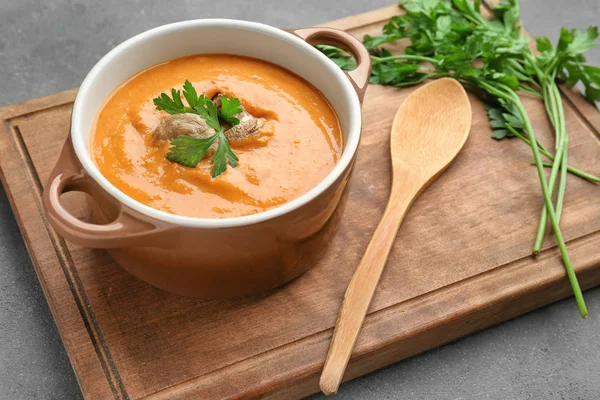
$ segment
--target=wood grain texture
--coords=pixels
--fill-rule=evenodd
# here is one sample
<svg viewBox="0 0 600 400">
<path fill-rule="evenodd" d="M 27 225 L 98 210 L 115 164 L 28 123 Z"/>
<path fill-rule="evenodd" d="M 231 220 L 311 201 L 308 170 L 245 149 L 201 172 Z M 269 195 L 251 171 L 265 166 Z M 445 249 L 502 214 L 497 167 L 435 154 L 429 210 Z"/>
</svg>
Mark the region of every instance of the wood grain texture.
<svg viewBox="0 0 600 400">
<path fill-rule="evenodd" d="M 49 228 L 40 207 L 41 182 L 46 179 L 68 134 L 69 117 L 75 90 L 1 109 L 2 125 L 0 135 L 0 166 L 2 179 L 68 353 L 85 396 L 91 399 L 296 398 L 318 391 L 318 380 L 344 291 L 383 212 L 390 190 L 389 134 L 395 110 L 412 90 L 373 86 L 368 89 L 363 108 L 364 120 L 363 136 L 342 221 L 324 258 L 303 276 L 267 296 L 229 301 L 203 301 L 170 295 L 141 282 L 118 267 L 104 251 L 85 249 L 66 243 Z M 422 194 L 406 217 L 369 310 L 345 377 L 347 380 L 571 295 L 570 287 L 550 233 L 539 259 L 529 257 L 542 200 L 529 148 L 518 141 L 493 142 L 483 106 L 471 96 L 473 112 L 472 130 L 463 150 L 444 175 Z M 573 262 L 584 289 L 600 284 L 600 209 L 598 205 L 599 187 L 570 176 L 562 227 Z M 600 175 L 600 120 L 596 111 L 585 105 L 578 94 L 569 92 L 564 107 L 570 136 L 570 160 L 572 165 Z M 366 33 L 377 34 L 383 22 L 399 10 L 394 7 L 332 23 L 360 37 Z M 523 100 L 543 143 L 553 143 L 543 105 L 533 98 Z M 73 198 L 68 203 L 84 218 L 88 212 L 81 204 L 81 199 Z"/>
</svg>

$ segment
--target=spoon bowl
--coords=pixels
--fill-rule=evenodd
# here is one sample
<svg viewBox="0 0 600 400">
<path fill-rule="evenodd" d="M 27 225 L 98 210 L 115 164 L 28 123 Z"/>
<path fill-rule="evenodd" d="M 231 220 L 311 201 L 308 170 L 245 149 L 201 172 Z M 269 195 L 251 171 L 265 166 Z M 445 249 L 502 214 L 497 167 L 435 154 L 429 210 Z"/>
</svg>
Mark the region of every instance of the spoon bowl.
<svg viewBox="0 0 600 400">
<path fill-rule="evenodd" d="M 467 139 L 471 123 L 471 108 L 465 91 L 458 81 L 450 78 L 442 78 L 423 86 L 412 93 L 399 108 L 392 123 L 390 146 L 393 172 L 406 171 L 418 172 L 425 177 L 434 176 L 444 170 L 456 156 Z"/>
</svg>

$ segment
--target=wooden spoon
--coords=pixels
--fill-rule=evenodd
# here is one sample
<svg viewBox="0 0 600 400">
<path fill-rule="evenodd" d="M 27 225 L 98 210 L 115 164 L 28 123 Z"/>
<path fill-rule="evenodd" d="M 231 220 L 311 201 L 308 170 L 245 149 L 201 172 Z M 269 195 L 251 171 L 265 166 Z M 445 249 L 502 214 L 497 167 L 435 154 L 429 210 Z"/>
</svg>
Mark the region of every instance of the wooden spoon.
<svg viewBox="0 0 600 400">
<path fill-rule="evenodd" d="M 341 382 L 357 338 L 402 220 L 415 199 L 444 171 L 462 148 L 468 136 L 471 124 L 471 107 L 467 96 L 461 85 L 455 79 L 443 78 L 429 83 L 412 93 L 402 104 L 395 115 L 391 132 L 392 187 L 388 203 L 382 218 L 350 282 L 344 298 L 320 381 L 320 388 L 326 395 L 335 394 Z"/>
</svg>

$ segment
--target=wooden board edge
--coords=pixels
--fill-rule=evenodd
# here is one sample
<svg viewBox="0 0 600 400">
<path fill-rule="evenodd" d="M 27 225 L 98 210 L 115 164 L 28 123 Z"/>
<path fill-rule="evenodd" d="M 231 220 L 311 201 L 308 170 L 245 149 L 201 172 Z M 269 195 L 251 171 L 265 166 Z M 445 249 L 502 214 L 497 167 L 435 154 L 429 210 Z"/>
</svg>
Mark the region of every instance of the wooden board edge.
<svg viewBox="0 0 600 400">
<path fill-rule="evenodd" d="M 534 268 L 522 268 L 529 258 L 522 259 L 505 265 L 488 272 L 375 312 L 368 315 L 344 380 L 350 380 L 436 347 L 469 335 L 573 295 L 566 276 L 556 247 L 543 252 Z M 318 381 L 333 330 L 329 329 L 301 340 L 258 355 L 206 375 L 189 380 L 149 395 L 143 398 L 155 400 L 221 397 L 230 398 L 246 398 L 285 399 L 298 398 L 319 392 Z M 585 290 L 600 284 L 600 258 L 594 250 L 600 246 L 600 231 L 570 241 L 571 256 L 578 264 L 577 273 Z M 427 322 L 418 319 L 423 315 L 434 315 L 437 319 Z M 236 381 L 244 384 L 235 387 L 225 376 L 236 376 Z M 305 366 L 302 370 L 293 369 L 301 357 Z M 378 343 L 377 347 L 367 347 L 363 343 Z M 552 271 L 551 276 L 541 274 L 541 270 Z M 493 301 L 489 302 L 491 292 L 494 296 Z"/>
<path fill-rule="evenodd" d="M 567 103 L 571 107 L 578 117 L 587 128 L 595 134 L 595 138 L 600 141 L 600 113 L 596 108 L 596 107 L 589 103 L 578 89 L 561 86 L 560 90 L 563 97 L 563 101 Z"/>
<path fill-rule="evenodd" d="M 75 99 L 78 89 L 74 88 L 69 90 L 64 91 L 43 97 L 34 99 L 0 108 L 0 120 L 5 121 L 17 117 L 40 111 L 46 109 L 64 105 L 65 104 L 72 103 Z"/>
<path fill-rule="evenodd" d="M 107 376 L 99 358 L 85 360 L 85 364 L 75 356 L 81 353 L 93 354 L 98 352 L 93 343 L 91 335 L 85 335 L 86 340 L 82 341 L 79 334 L 88 329 L 83 318 L 79 319 L 79 328 L 68 330 L 63 328 L 65 323 L 69 318 L 64 310 L 75 310 L 79 308 L 76 303 L 72 288 L 65 275 L 53 280 L 53 291 L 49 287 L 49 283 L 44 274 L 43 268 L 47 269 L 52 268 L 63 269 L 62 261 L 57 253 L 52 254 L 51 260 L 45 259 L 41 265 L 42 261 L 36 257 L 36 249 L 43 247 L 50 248 L 54 247 L 50 240 L 51 229 L 45 220 L 41 208 L 41 198 L 32 185 L 27 176 L 25 161 L 20 153 L 14 140 L 10 121 L 5 119 L 0 128 L 0 149 L 9 149 L 13 151 L 2 151 L 3 155 L 0 159 L 0 181 L 4 187 L 20 231 L 27 248 L 35 272 L 49 307 L 80 388 L 86 398 L 114 398 L 118 398 L 108 379 L 103 383 L 96 381 L 89 385 L 87 383 L 87 376 Z M 48 96 L 41 102 L 33 101 L 20 104 L 10 108 L 11 113 L 2 115 L 20 116 L 23 110 L 27 113 L 62 105 L 74 95 L 73 91 L 68 91 L 56 96 Z M 29 214 L 26 222 L 22 215 L 19 205 L 8 188 L 13 187 L 15 181 L 28 182 L 28 189 L 31 202 L 38 202 L 38 212 L 34 215 Z M 30 237 L 29 232 L 31 221 L 36 222 L 46 227 L 47 233 L 43 241 L 38 240 L 34 242 Z M 68 306 L 64 305 L 65 298 L 61 299 L 61 308 L 54 292 L 72 293 L 65 300 L 74 303 Z M 13 173 L 9 177 L 5 172 L 11 164 L 20 166 L 18 175 Z M 51 103 L 55 99 L 59 100 L 58 104 Z M 93 385 L 95 389 L 93 393 L 89 390 Z M 80 373 L 85 368 L 88 374 Z"/>
</svg>

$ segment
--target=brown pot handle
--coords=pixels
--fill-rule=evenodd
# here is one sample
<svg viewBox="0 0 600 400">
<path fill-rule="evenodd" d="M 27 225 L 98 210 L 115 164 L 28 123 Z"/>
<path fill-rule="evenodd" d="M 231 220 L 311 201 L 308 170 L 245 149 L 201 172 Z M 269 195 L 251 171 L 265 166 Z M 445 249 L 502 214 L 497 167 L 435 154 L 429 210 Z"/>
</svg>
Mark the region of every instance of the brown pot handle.
<svg viewBox="0 0 600 400">
<path fill-rule="evenodd" d="M 371 69 L 371 61 L 369 52 L 360 41 L 350 34 L 337 29 L 324 27 L 313 27 L 309 28 L 304 28 L 289 30 L 288 31 L 304 40 L 311 45 L 322 44 L 337 46 L 349 51 L 356 59 L 357 65 L 355 69 L 348 71 L 344 71 L 352 83 L 358 95 L 360 101 L 362 102 L 369 81 Z"/>
<path fill-rule="evenodd" d="M 144 220 L 143 216 L 125 208 L 115 199 L 104 191 L 83 169 L 79 163 L 69 138 L 66 142 L 56 165 L 44 189 L 43 198 L 43 203 L 45 211 L 50 223 L 57 232 L 69 241 L 81 246 L 91 248 L 116 248 L 136 246 L 150 246 L 158 244 L 157 233 L 164 230 L 157 226 L 158 221 Z M 65 192 L 77 191 L 86 193 L 91 196 L 98 205 L 109 208 L 117 215 L 115 220 L 107 224 L 98 224 L 82 221 L 71 214 L 61 203 L 60 196 Z"/>
</svg>

